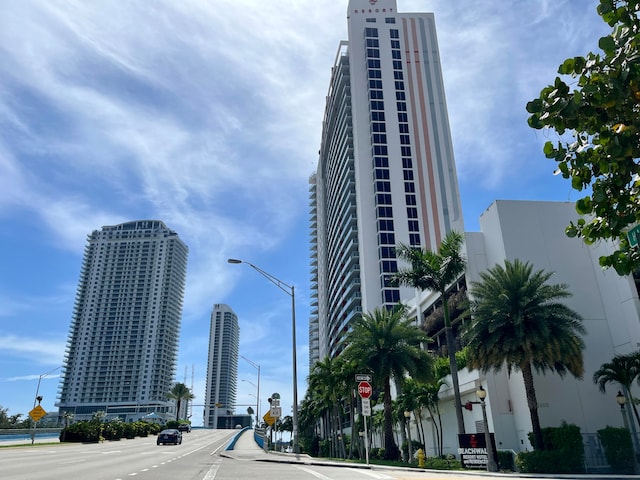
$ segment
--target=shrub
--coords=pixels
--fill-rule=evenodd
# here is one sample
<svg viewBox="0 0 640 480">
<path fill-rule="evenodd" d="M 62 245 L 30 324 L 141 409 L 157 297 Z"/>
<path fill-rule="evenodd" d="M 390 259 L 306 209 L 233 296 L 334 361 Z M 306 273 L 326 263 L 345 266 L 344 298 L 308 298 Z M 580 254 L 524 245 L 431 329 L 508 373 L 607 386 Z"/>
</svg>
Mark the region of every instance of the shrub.
<svg viewBox="0 0 640 480">
<path fill-rule="evenodd" d="M 544 450 L 519 453 L 516 458 L 516 465 L 523 473 L 584 473 L 584 448 L 582 442 L 582 438 L 579 427 L 564 423 L 559 427 L 550 427 L 542 429 Z M 532 434 L 528 434 L 531 441 Z"/>
<path fill-rule="evenodd" d="M 629 432 L 626 428 L 616 428 L 607 426 L 605 429 L 598 430 L 598 436 L 604 449 L 606 458 L 614 473 L 632 474 L 634 469 L 633 460 L 633 449 L 631 436 Z"/>
<path fill-rule="evenodd" d="M 501 451 L 497 451 L 498 465 L 500 470 L 506 470 L 513 471 L 515 470 L 514 459 L 512 452 L 503 450 Z"/>
</svg>

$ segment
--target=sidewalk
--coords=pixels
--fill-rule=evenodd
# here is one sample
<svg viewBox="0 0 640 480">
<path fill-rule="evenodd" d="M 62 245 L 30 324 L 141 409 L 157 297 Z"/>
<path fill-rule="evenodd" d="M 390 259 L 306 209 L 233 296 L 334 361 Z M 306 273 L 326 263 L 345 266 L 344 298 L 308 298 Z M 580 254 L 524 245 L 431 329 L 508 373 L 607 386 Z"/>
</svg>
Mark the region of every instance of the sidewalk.
<svg viewBox="0 0 640 480">
<path fill-rule="evenodd" d="M 403 467 L 394 467 L 378 465 L 372 465 L 320 459 L 304 454 L 296 455 L 292 453 L 283 453 L 271 451 L 266 452 L 254 441 L 254 430 L 248 429 L 239 433 L 233 449 L 224 451 L 219 454 L 227 458 L 248 461 L 259 461 L 283 463 L 353 468 L 383 470 L 390 469 L 397 470 Z M 611 480 L 640 480 L 640 475 L 628 475 L 576 474 L 558 475 L 506 473 L 496 473 L 473 470 L 467 471 L 429 470 L 411 467 L 411 471 L 437 473 L 443 475 L 477 477 L 513 479 L 569 479 L 592 480 L 602 479 Z"/>
</svg>

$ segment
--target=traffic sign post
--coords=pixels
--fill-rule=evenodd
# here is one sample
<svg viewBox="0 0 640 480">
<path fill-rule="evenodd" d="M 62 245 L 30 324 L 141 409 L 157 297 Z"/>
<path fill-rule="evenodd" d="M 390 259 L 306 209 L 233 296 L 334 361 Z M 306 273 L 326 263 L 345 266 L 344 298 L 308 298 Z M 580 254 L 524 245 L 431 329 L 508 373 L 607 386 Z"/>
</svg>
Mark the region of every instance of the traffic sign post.
<svg viewBox="0 0 640 480">
<path fill-rule="evenodd" d="M 366 464 L 369 465 L 369 443 L 367 423 L 367 417 L 371 415 L 371 407 L 370 398 L 372 394 L 372 389 L 371 382 L 373 377 L 369 374 L 356 374 L 355 379 L 358 384 L 358 393 L 361 399 L 362 414 L 364 418 L 364 428 L 365 452 Z"/>
</svg>

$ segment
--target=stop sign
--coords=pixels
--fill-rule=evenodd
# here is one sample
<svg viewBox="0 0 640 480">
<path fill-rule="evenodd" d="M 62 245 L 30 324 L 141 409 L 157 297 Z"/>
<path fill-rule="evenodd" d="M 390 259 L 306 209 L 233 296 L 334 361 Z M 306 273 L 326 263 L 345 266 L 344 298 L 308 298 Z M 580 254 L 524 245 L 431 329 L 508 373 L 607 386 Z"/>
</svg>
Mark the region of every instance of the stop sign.
<svg viewBox="0 0 640 480">
<path fill-rule="evenodd" d="M 358 392 L 362 399 L 363 398 L 370 398 L 370 397 L 372 393 L 372 388 L 370 383 L 366 381 L 360 381 L 358 385 Z"/>
</svg>

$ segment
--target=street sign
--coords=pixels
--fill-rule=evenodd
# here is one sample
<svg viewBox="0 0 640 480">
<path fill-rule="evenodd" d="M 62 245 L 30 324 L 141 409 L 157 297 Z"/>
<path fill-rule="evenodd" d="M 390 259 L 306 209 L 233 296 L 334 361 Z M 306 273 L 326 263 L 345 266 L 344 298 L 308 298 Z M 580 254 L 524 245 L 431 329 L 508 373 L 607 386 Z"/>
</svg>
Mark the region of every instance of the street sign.
<svg viewBox="0 0 640 480">
<path fill-rule="evenodd" d="M 271 397 L 272 399 L 279 400 L 281 398 L 280 394 L 276 392 L 277 393 L 273 393 Z"/>
<path fill-rule="evenodd" d="M 630 245 L 631 247 L 635 247 L 638 246 L 639 242 L 640 232 L 640 224 L 639 224 L 630 229 L 627 233 L 627 237 Z"/>
<path fill-rule="evenodd" d="M 271 406 L 269 412 L 270 416 L 273 417 L 278 418 L 282 416 L 282 408 L 279 406 Z"/>
<path fill-rule="evenodd" d="M 356 374 L 355 377 L 355 381 L 358 382 L 366 381 L 367 382 L 371 382 L 372 380 L 372 376 L 369 374 Z"/>
<path fill-rule="evenodd" d="M 371 384 L 367 381 L 361 381 L 358 385 L 358 392 L 362 399 L 369 399 L 372 393 L 372 389 Z"/>
<path fill-rule="evenodd" d="M 365 416 L 371 416 L 371 406 L 370 399 L 368 398 L 362 398 L 362 415 Z"/>
<path fill-rule="evenodd" d="M 274 425 L 276 419 L 270 415 L 270 413 L 269 411 L 264 414 L 263 419 L 268 425 L 273 426 L 273 423 Z"/>
<path fill-rule="evenodd" d="M 36 422 L 38 421 L 48 413 L 39 405 L 38 405 L 32 409 L 29 413 L 29 416 Z"/>
</svg>

